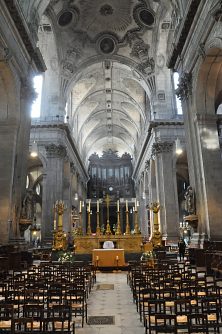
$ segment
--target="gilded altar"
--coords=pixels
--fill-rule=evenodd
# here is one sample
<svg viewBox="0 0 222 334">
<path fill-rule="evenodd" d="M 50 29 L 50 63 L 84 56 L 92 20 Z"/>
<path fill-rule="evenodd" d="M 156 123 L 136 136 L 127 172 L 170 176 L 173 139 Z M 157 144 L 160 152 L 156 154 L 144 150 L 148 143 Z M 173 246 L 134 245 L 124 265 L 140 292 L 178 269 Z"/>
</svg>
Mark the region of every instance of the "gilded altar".
<svg viewBox="0 0 222 334">
<path fill-rule="evenodd" d="M 74 240 L 75 250 L 76 254 L 91 254 L 94 248 L 95 249 L 99 249 L 103 248 L 103 243 L 107 240 L 113 241 L 115 248 L 122 249 L 124 249 L 125 253 L 136 253 L 141 252 L 142 242 L 142 235 L 138 235 L 134 234 L 136 235 L 112 235 L 108 236 L 104 235 L 94 236 L 76 236 Z"/>
</svg>

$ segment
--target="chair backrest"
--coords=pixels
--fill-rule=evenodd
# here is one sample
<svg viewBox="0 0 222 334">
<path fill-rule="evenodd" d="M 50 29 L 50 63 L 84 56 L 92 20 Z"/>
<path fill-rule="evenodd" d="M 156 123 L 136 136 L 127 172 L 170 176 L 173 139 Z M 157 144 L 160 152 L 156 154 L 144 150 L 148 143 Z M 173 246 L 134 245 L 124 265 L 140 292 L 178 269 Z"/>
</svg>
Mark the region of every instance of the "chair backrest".
<svg viewBox="0 0 222 334">
<path fill-rule="evenodd" d="M 14 318 L 13 320 L 12 318 L 11 334 L 23 334 L 25 333 L 34 334 L 33 327 L 33 319 L 31 318 Z"/>
<path fill-rule="evenodd" d="M 188 332 L 189 334 L 194 333 L 204 333 L 208 334 L 209 332 L 207 315 L 206 314 L 194 313 L 188 315 Z"/>
<path fill-rule="evenodd" d="M 156 334 L 159 333 L 177 333 L 177 328 L 176 315 L 168 314 L 156 314 L 155 317 L 155 330 Z"/>
</svg>

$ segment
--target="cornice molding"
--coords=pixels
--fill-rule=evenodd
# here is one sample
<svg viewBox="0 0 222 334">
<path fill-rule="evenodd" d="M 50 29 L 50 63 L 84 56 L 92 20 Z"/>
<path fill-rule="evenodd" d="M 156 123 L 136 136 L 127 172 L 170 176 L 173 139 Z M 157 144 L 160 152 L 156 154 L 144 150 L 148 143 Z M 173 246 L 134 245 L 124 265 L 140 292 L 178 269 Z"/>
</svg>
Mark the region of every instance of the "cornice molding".
<svg viewBox="0 0 222 334">
<path fill-rule="evenodd" d="M 47 69 L 40 51 L 38 47 L 34 46 L 32 42 L 28 32 L 23 23 L 20 15 L 14 0 L 4 0 L 6 6 L 9 12 L 18 32 L 22 40 L 31 59 L 33 60 L 36 67 L 39 72 L 45 72 L 46 70 Z"/>
<path fill-rule="evenodd" d="M 170 56 L 167 62 L 167 64 L 168 68 L 173 69 L 174 69 L 176 62 L 178 58 L 181 54 L 185 44 L 190 31 L 192 25 L 199 6 L 201 2 L 201 0 L 192 0 L 189 7 L 188 11 L 185 16 L 182 28 L 180 29 L 180 33 L 178 38 L 178 42 L 173 45 L 173 48 Z"/>
</svg>

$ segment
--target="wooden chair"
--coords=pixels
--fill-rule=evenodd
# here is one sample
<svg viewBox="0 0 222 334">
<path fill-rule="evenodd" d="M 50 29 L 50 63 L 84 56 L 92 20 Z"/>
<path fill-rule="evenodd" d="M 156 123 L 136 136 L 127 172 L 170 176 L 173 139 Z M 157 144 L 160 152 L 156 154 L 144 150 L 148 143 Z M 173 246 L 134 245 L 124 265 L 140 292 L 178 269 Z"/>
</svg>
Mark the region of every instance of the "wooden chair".
<svg viewBox="0 0 222 334">
<path fill-rule="evenodd" d="M 66 303 L 71 307 L 72 315 L 73 313 L 74 317 L 81 316 L 82 322 L 82 328 L 85 320 L 87 323 L 87 304 L 86 299 L 85 290 L 75 289 L 76 288 L 71 288 L 67 291 L 66 298 Z"/>
<path fill-rule="evenodd" d="M 179 299 L 174 301 L 175 305 L 175 309 L 174 307 L 177 322 L 177 326 L 178 330 L 182 330 L 187 329 L 188 323 L 188 316 L 191 312 L 191 301 L 188 299 Z"/>
<path fill-rule="evenodd" d="M 204 333 L 208 334 L 209 332 L 207 316 L 206 314 L 201 314 L 197 313 L 199 314 L 189 314 L 188 317 L 188 332 L 189 334 L 194 333 Z"/>
<path fill-rule="evenodd" d="M 44 305 L 42 304 L 24 304 L 23 309 L 23 317 L 26 318 L 31 318 L 33 321 L 33 330 L 40 332 L 43 331 L 44 323 Z"/>
<path fill-rule="evenodd" d="M 13 318 L 12 321 L 11 334 L 24 334 L 28 333 L 31 334 L 35 334 L 34 330 L 33 329 L 33 319 L 29 318 Z"/>
<path fill-rule="evenodd" d="M 156 314 L 155 317 L 155 332 L 156 334 L 161 333 L 172 333 L 177 334 L 177 326 L 176 315 L 168 314 Z"/>
<path fill-rule="evenodd" d="M 208 296 L 202 299 L 201 304 L 201 309 L 202 313 L 207 315 L 208 327 L 209 329 L 213 329 L 215 334 L 217 331 L 219 334 L 220 330 L 219 318 L 220 316 L 220 309 L 219 300 L 217 296 L 216 295 L 214 296 Z"/>
<path fill-rule="evenodd" d="M 165 305 L 165 301 L 163 300 L 159 300 L 153 299 L 155 300 L 149 300 L 148 310 L 148 314 L 145 318 L 145 333 L 147 334 L 147 333 L 151 334 L 154 329 L 155 332 L 156 328 L 156 315 L 164 315 L 166 314 Z"/>
<path fill-rule="evenodd" d="M 12 320 L 14 317 L 14 309 L 13 304 L 0 303 L 0 333 L 11 333 Z"/>
<path fill-rule="evenodd" d="M 48 311 L 48 317 L 51 323 L 51 328 L 45 328 L 46 332 L 46 333 L 50 333 L 50 329 L 53 333 L 74 334 L 75 332 L 75 322 L 72 321 L 72 311 L 70 306 L 68 305 L 53 305 L 51 309 L 49 310 Z"/>
</svg>

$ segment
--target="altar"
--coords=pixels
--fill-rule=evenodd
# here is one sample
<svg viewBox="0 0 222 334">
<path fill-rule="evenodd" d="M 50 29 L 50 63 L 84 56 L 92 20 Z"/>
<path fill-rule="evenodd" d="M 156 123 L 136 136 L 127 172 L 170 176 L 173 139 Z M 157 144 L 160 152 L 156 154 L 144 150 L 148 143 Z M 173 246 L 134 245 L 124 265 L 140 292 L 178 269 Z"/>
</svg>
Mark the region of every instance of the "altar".
<svg viewBox="0 0 222 334">
<path fill-rule="evenodd" d="M 112 241 L 114 244 L 114 250 L 121 249 L 123 249 L 125 253 L 140 253 L 142 250 L 143 245 L 142 242 L 142 235 L 140 234 L 138 235 L 115 235 L 105 236 L 107 235 L 89 236 L 86 235 L 82 236 L 75 236 L 74 241 L 75 253 L 78 254 L 92 254 L 93 250 L 96 249 L 101 249 L 101 251 L 103 247 L 103 243 L 108 240 Z"/>
<path fill-rule="evenodd" d="M 124 249 L 93 249 L 92 254 L 92 260 L 95 267 L 121 267 L 125 266 L 125 260 Z"/>
</svg>

